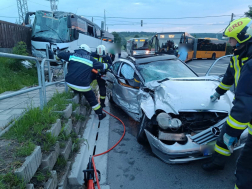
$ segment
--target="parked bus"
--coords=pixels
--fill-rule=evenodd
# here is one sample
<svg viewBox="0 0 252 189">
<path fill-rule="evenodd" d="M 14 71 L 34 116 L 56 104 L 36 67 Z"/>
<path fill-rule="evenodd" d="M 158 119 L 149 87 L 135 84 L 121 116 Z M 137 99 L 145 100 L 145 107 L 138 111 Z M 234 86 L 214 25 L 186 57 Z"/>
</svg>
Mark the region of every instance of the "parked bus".
<svg viewBox="0 0 252 189">
<path fill-rule="evenodd" d="M 201 38 L 197 39 L 194 39 L 194 57 L 195 59 L 202 58 L 208 58 L 215 59 L 225 55 L 226 53 L 226 44 L 227 42 L 223 40 L 219 40 L 216 38 Z"/>
<path fill-rule="evenodd" d="M 132 38 L 127 41 L 127 51 L 128 55 L 133 56 L 142 56 L 154 54 L 154 52 L 151 52 L 149 49 L 149 43 L 148 38 Z"/>
<path fill-rule="evenodd" d="M 47 45 L 50 50 L 49 54 L 51 59 L 56 52 L 65 50 L 66 51 L 73 52 L 76 48 L 77 50 L 82 43 L 86 44 L 90 47 L 92 51 L 95 51 L 96 47 L 101 44 L 105 45 L 109 49 L 113 47 L 113 43 L 114 39 L 113 35 L 103 30 L 98 26 L 92 22 L 85 18 L 72 13 L 66 12 L 57 11 L 53 12 L 40 10 L 39 11 L 27 13 L 25 21 L 25 24 L 29 26 L 29 17 L 32 15 L 36 15 L 32 26 L 32 35 L 31 39 L 32 49 L 32 54 L 37 57 L 46 57 L 46 51 Z"/>
<path fill-rule="evenodd" d="M 190 60 L 200 58 L 211 58 L 213 59 L 218 58 L 225 55 L 226 53 L 226 41 L 222 40 L 218 40 L 217 38 L 211 38 L 197 39 L 192 36 L 188 33 L 184 32 L 166 32 L 162 33 L 158 33 L 154 36 L 152 37 L 151 42 L 152 46 L 157 54 L 163 53 L 165 54 L 169 54 L 177 56 L 179 44 L 183 43 L 184 45 L 185 43 L 188 50 L 188 60 Z"/>
</svg>

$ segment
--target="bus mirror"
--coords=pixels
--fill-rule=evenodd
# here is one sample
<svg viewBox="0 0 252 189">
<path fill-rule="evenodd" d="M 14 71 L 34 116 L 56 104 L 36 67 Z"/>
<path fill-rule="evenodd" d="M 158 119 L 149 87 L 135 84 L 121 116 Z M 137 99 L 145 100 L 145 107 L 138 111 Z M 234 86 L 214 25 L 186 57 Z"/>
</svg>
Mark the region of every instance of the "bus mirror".
<svg viewBox="0 0 252 189">
<path fill-rule="evenodd" d="M 36 12 L 28 12 L 25 17 L 25 25 L 29 25 L 30 24 L 29 21 L 29 17 L 36 14 L 34 13 Z"/>
<path fill-rule="evenodd" d="M 79 38 L 79 34 L 78 30 L 74 29 L 71 29 L 71 33 L 70 31 L 71 36 L 71 40 L 78 40 Z"/>
<path fill-rule="evenodd" d="M 69 15 L 67 18 L 67 27 L 70 28 L 72 27 L 71 21 L 71 17 Z"/>
</svg>

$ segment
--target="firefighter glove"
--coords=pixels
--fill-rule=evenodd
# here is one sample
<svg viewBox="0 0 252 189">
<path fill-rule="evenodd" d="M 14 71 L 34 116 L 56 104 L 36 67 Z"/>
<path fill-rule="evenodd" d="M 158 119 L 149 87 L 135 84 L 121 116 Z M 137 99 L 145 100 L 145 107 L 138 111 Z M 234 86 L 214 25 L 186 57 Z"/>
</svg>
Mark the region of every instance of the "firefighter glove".
<svg viewBox="0 0 252 189">
<path fill-rule="evenodd" d="M 218 99 L 219 100 L 221 95 L 219 93 L 215 92 L 214 94 L 210 96 L 211 102 L 213 102 L 217 100 Z"/>
<path fill-rule="evenodd" d="M 226 145 L 231 153 L 233 153 L 234 146 L 237 142 L 238 144 L 238 138 L 237 137 L 233 137 L 229 136 L 226 132 L 223 136 L 223 140 Z"/>
</svg>

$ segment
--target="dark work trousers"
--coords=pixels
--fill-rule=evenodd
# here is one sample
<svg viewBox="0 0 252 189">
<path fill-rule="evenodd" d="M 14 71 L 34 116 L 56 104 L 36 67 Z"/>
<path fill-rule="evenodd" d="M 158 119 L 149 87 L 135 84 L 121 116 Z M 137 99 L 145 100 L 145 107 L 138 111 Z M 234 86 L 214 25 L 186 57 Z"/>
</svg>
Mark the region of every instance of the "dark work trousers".
<svg viewBox="0 0 252 189">
<path fill-rule="evenodd" d="M 106 93 L 106 85 L 105 87 L 106 81 L 101 78 L 102 77 L 95 74 L 92 75 L 92 80 L 95 80 L 96 78 L 99 87 L 100 101 L 101 104 L 104 104 L 105 103 Z"/>
<path fill-rule="evenodd" d="M 102 109 L 97 100 L 95 94 L 92 90 L 85 92 L 77 91 L 73 89 L 72 89 L 75 93 L 79 93 L 80 97 L 83 94 L 88 102 L 95 112 L 97 114 L 102 114 Z"/>
<path fill-rule="evenodd" d="M 252 158 L 252 136 L 250 132 L 248 135 L 248 137 L 246 143 L 244 147 L 241 152 L 240 156 L 238 159 L 236 173 L 235 175 L 237 179 L 236 184 L 236 188 L 241 189 L 251 189 L 252 187 L 252 162 L 251 164 Z M 252 124 L 252 120 L 250 123 Z"/>
</svg>

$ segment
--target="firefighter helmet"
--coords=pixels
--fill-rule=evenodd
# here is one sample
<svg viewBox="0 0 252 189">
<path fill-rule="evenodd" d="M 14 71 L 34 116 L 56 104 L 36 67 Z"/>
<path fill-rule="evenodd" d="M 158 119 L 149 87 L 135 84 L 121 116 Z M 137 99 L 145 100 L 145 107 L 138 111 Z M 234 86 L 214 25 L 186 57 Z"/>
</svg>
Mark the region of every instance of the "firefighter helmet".
<svg viewBox="0 0 252 189">
<path fill-rule="evenodd" d="M 99 45 L 98 47 L 97 45 L 96 52 L 99 56 L 103 56 L 106 55 L 106 47 L 103 45 Z"/>
<path fill-rule="evenodd" d="M 91 53 L 91 50 L 89 46 L 85 44 L 82 44 L 82 46 L 81 44 L 79 48 L 84 50 L 90 53 Z"/>
<path fill-rule="evenodd" d="M 249 18 L 241 18 L 236 20 L 235 20 L 230 23 L 225 30 L 223 34 L 226 37 L 230 37 L 235 38 L 238 42 L 239 43 L 243 43 L 250 39 L 252 35 L 252 20 Z"/>
</svg>

